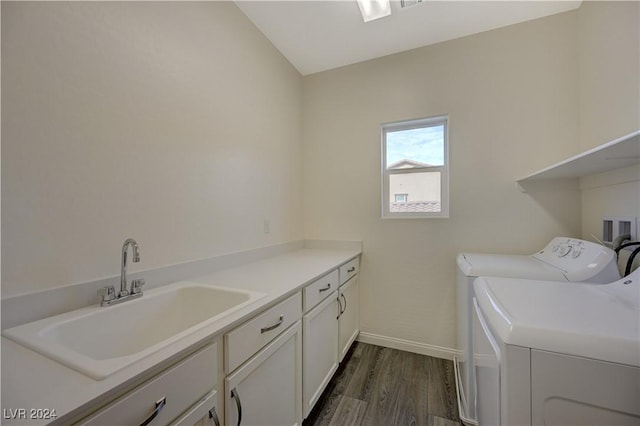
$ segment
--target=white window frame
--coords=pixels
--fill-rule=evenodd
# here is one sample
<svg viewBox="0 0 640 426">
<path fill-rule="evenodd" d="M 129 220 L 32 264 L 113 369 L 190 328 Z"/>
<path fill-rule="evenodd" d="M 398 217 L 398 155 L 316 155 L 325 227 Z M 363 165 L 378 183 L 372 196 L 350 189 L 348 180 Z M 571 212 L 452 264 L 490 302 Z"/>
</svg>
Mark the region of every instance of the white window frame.
<svg viewBox="0 0 640 426">
<path fill-rule="evenodd" d="M 381 160 L 382 164 L 382 219 L 445 218 L 449 218 L 449 142 L 448 140 L 449 120 L 448 116 L 439 116 L 434 117 L 382 124 L 381 132 L 382 156 Z M 386 136 L 388 132 L 407 130 L 419 128 L 439 126 L 444 124 L 444 164 L 440 166 L 419 167 L 404 169 L 387 170 Z M 422 172 L 440 172 L 441 180 L 440 184 L 441 188 L 441 212 L 391 212 L 389 208 L 390 206 L 390 175 L 396 174 L 413 173 L 419 173 Z"/>
</svg>

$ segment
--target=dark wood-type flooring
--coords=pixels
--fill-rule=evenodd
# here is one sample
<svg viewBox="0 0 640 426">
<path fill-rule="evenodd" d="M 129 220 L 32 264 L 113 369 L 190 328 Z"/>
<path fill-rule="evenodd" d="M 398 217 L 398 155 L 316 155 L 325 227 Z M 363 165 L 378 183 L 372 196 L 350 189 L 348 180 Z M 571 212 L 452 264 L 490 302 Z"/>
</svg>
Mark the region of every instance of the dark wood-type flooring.
<svg viewBox="0 0 640 426">
<path fill-rule="evenodd" d="M 311 413 L 302 426 L 347 425 L 380 426 L 413 425 L 446 426 L 457 426 L 461 425 L 458 415 L 453 367 L 452 361 L 356 342 L 353 346 Z"/>
</svg>

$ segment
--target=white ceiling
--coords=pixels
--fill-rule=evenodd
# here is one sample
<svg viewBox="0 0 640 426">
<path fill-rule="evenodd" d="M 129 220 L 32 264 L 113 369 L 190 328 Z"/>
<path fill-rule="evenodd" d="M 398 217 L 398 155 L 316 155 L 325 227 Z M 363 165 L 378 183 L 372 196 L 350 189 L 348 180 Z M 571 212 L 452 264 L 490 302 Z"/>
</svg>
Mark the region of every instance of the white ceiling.
<svg viewBox="0 0 640 426">
<path fill-rule="evenodd" d="M 441 1 L 425 0 L 417 5 L 402 9 L 398 1 L 391 1 L 392 12 L 390 16 L 366 23 L 362 19 L 358 5 L 355 1 L 316 1 L 312 0 L 284 1 L 263 0 L 259 1 L 237 0 L 236 4 L 295 67 L 301 74 L 306 75 L 444 41 L 574 9 L 580 6 L 581 1 L 560 1 L 556 0 L 538 1 Z"/>
</svg>

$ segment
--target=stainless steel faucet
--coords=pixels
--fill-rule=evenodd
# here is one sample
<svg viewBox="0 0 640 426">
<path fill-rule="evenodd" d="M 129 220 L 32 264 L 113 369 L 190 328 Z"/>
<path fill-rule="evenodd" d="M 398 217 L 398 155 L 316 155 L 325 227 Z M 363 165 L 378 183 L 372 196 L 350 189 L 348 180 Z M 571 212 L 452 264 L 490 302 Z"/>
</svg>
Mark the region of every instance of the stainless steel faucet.
<svg viewBox="0 0 640 426">
<path fill-rule="evenodd" d="M 119 297 L 123 297 L 128 296 L 130 292 L 127 288 L 127 259 L 128 249 L 130 245 L 133 249 L 132 258 L 132 262 L 136 263 L 140 261 L 139 247 L 136 241 L 131 238 L 127 238 L 123 244 L 122 251 L 121 274 L 121 279 L 120 281 L 121 285 L 119 295 Z"/>
<path fill-rule="evenodd" d="M 108 306 L 120 303 L 124 301 L 143 296 L 142 287 L 145 283 L 145 279 L 132 280 L 130 290 L 127 289 L 127 267 L 128 249 L 130 245 L 133 249 L 132 256 L 132 262 L 136 263 L 140 261 L 139 247 L 136 241 L 131 238 L 127 238 L 123 244 L 122 251 L 120 290 L 116 296 L 116 294 L 114 286 L 107 286 L 99 290 L 98 293 L 101 299 L 101 306 Z"/>
</svg>

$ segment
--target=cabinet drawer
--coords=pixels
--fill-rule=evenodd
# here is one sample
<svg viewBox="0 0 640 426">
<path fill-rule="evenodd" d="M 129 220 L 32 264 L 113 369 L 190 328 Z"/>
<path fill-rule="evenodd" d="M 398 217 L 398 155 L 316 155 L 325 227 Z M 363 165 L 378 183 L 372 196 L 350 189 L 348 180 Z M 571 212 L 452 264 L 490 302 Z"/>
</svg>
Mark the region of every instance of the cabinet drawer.
<svg viewBox="0 0 640 426">
<path fill-rule="evenodd" d="M 306 312 L 323 300 L 338 288 L 338 270 L 334 270 L 328 274 L 318 279 L 304 288 L 304 311 Z"/>
<path fill-rule="evenodd" d="M 170 426 L 194 426 L 203 419 L 209 419 L 209 423 L 213 426 L 220 426 L 220 421 L 216 407 L 217 397 L 217 391 L 213 390 L 205 396 L 193 406 L 172 422 Z"/>
<path fill-rule="evenodd" d="M 301 310 L 302 304 L 300 291 L 294 295 L 240 326 L 224 336 L 225 340 L 225 373 L 229 374 L 279 334 L 301 318 Z"/>
<path fill-rule="evenodd" d="M 148 425 L 152 426 L 167 425 L 215 387 L 217 382 L 217 344 L 214 343 L 204 348 L 133 390 L 97 413 L 80 422 L 81 425 L 140 425 L 151 416 L 160 404 L 164 404 L 156 416 Z"/>
<path fill-rule="evenodd" d="M 343 265 L 339 268 L 340 274 L 340 286 L 347 281 L 353 276 L 359 272 L 359 259 L 357 256 L 356 258 Z"/>
</svg>

